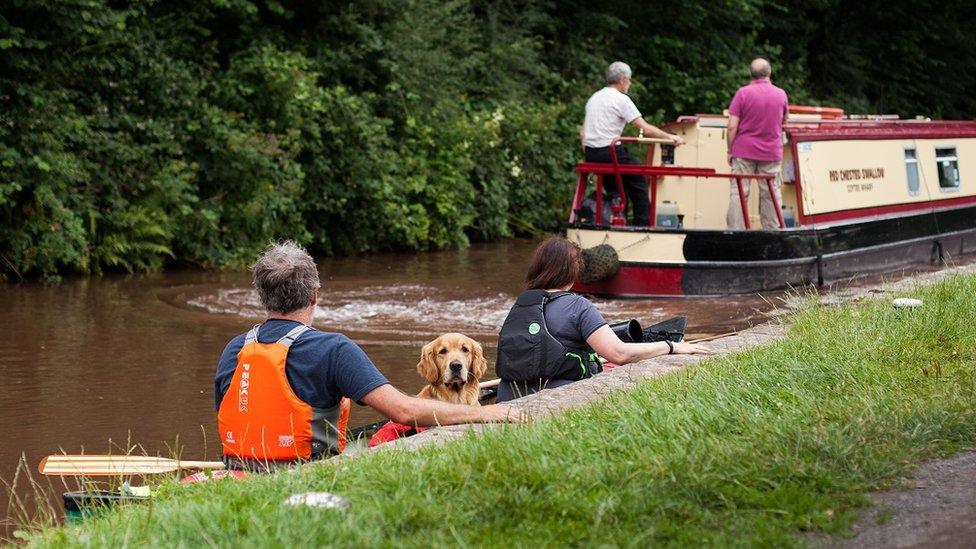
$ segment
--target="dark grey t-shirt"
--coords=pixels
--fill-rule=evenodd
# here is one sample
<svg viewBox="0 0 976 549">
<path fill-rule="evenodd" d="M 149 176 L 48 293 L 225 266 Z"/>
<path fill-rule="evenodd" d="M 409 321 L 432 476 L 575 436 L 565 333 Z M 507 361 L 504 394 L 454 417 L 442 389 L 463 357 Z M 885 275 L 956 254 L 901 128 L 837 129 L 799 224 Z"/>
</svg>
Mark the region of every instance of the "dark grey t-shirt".
<svg viewBox="0 0 976 549">
<path fill-rule="evenodd" d="M 573 349 L 581 349 L 587 347 L 586 339 L 607 322 L 593 304 L 583 297 L 576 294 L 569 294 L 559 297 L 545 305 L 545 319 L 550 334 L 568 348 Z"/>
<path fill-rule="evenodd" d="M 328 409 L 337 405 L 343 395 L 358 403 L 370 392 L 388 382 L 359 346 L 345 336 L 337 333 L 323 332 L 313 328 L 302 335 L 290 348 L 287 355 L 285 373 L 290 386 L 298 398 L 314 408 Z M 228 343 L 219 360 L 214 382 L 215 394 L 215 406 L 218 410 L 237 367 L 237 355 L 244 346 L 245 333 L 236 337 Z M 273 343 L 300 324 L 296 321 L 281 319 L 270 319 L 261 324 L 257 340 L 262 343 Z"/>
<path fill-rule="evenodd" d="M 545 319 L 549 333 L 567 348 L 578 350 L 587 348 L 586 339 L 602 326 L 607 323 L 594 305 L 585 298 L 576 294 L 565 294 L 546 304 L 545 309 Z M 504 382 L 499 385 L 496 402 L 505 402 L 547 388 L 554 388 L 574 382 L 570 380 L 558 379 L 527 382 Z"/>
</svg>

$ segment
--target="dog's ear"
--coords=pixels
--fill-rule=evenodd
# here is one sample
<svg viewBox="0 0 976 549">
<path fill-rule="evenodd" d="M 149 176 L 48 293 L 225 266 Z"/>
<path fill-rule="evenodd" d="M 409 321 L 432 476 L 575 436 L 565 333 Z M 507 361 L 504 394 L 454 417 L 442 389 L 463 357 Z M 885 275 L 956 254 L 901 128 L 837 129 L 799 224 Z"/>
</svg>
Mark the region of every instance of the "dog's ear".
<svg viewBox="0 0 976 549">
<path fill-rule="evenodd" d="M 487 372 L 487 361 L 484 355 L 482 347 L 477 341 L 471 339 L 470 341 L 472 349 L 472 369 L 476 381 L 480 380 Z"/>
<path fill-rule="evenodd" d="M 435 384 L 442 377 L 434 357 L 435 347 L 438 342 L 438 338 L 426 344 L 422 349 L 420 359 L 417 365 L 417 371 L 428 383 Z"/>
</svg>

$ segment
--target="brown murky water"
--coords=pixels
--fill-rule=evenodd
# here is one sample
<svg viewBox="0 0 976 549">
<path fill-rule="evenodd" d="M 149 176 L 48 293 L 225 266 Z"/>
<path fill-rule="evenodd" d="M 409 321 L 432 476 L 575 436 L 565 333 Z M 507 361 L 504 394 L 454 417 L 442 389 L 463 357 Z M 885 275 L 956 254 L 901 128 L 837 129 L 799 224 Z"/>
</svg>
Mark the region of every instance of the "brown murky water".
<svg viewBox="0 0 976 549">
<path fill-rule="evenodd" d="M 0 286 L 0 478 L 11 479 L 21 455 L 35 469 L 42 456 L 60 451 L 97 453 L 137 445 L 154 454 L 170 455 L 177 446 L 187 459 L 213 459 L 218 456 L 211 377 L 224 343 L 260 320 L 262 312 L 245 273 L 170 272 L 155 275 L 115 276 L 86 280 L 69 280 L 57 286 L 30 284 Z M 322 330 L 342 331 L 357 341 L 393 384 L 407 392 L 417 392 L 424 384 L 415 371 L 421 345 L 442 332 L 459 330 L 481 341 L 493 362 L 498 329 L 515 297 L 535 242 L 514 240 L 457 251 L 323 260 L 320 265 L 323 283 L 315 325 Z M 596 300 L 608 321 L 635 318 L 645 325 L 679 314 L 689 316 L 689 333 L 704 335 L 728 332 L 759 322 L 770 305 L 759 295 L 716 299 Z M 370 409 L 354 407 L 350 426 L 379 419 Z M 6 501 L 0 503 L 0 516 L 5 516 Z"/>
</svg>

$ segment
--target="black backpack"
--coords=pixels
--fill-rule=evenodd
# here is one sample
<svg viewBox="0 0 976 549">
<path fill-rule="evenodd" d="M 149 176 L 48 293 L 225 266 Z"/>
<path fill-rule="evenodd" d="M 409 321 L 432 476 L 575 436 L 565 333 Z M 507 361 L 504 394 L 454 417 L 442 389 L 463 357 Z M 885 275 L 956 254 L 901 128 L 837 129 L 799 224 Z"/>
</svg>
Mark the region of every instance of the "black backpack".
<svg viewBox="0 0 976 549">
<path fill-rule="evenodd" d="M 602 370 L 602 365 L 592 349 L 569 349 L 550 334 L 545 321 L 544 308 L 547 303 L 572 293 L 568 292 L 547 293 L 543 290 L 528 290 L 519 295 L 500 331 L 496 369 L 497 376 L 506 381 L 537 381 L 541 379 L 555 379 L 578 380 L 591 377 Z"/>
</svg>

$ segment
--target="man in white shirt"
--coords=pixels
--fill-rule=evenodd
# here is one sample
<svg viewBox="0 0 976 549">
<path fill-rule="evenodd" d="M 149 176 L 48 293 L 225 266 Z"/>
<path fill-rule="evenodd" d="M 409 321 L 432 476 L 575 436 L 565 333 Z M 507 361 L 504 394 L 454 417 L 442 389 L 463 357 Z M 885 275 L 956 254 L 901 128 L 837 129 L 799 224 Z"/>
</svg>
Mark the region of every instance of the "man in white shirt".
<svg viewBox="0 0 976 549">
<path fill-rule="evenodd" d="M 646 122 L 633 102 L 626 94 L 631 84 L 632 69 L 627 64 L 618 61 L 611 64 L 606 71 L 607 86 L 593 94 L 586 103 L 584 124 L 579 132 L 586 162 L 611 163 L 610 144 L 614 138 L 620 136 L 624 127 L 629 123 L 644 131 L 644 136 L 669 139 L 676 145 L 681 145 L 685 142 L 681 137 L 666 132 Z M 633 210 L 631 226 L 648 226 L 650 208 L 646 176 L 622 175 L 622 181 Z M 640 164 L 625 148 L 618 144 L 616 153 L 619 164 Z M 606 178 L 605 189 L 612 193 L 615 188 L 614 178 Z"/>
</svg>

